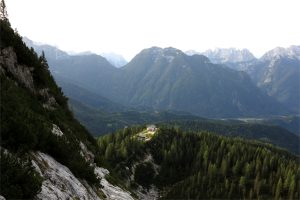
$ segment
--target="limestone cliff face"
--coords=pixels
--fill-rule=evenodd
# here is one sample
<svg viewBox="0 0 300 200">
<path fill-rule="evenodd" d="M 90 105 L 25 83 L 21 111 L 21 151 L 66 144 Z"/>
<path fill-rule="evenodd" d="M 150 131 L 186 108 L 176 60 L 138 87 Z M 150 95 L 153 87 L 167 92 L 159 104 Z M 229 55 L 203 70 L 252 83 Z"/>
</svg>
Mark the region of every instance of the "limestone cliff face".
<svg viewBox="0 0 300 200">
<path fill-rule="evenodd" d="M 93 188 L 86 183 L 86 181 L 80 180 L 74 176 L 72 172 L 65 166 L 61 164 L 54 159 L 50 156 L 41 152 L 34 153 L 34 158 L 32 162 L 36 169 L 44 179 L 42 185 L 41 192 L 37 195 L 37 199 L 75 199 L 75 198 L 88 200 L 89 199 L 99 200 L 101 198 L 97 194 L 97 190 L 99 194 L 100 188 Z"/>
<path fill-rule="evenodd" d="M 23 65 L 18 63 L 17 56 L 13 48 L 12 47 L 8 47 L 3 49 L 0 51 L 0 74 L 3 74 L 7 76 L 12 76 L 12 78 L 16 80 L 14 84 L 24 87 L 34 94 L 43 97 L 45 100 L 43 104 L 43 107 L 50 110 L 54 110 L 57 103 L 55 99 L 49 92 L 49 88 L 45 88 L 39 89 L 35 87 L 33 77 L 33 68 L 29 66 Z"/>
<path fill-rule="evenodd" d="M 90 186 L 85 180 L 82 180 L 75 177 L 71 170 L 66 167 L 58 162 L 54 158 L 44 153 L 40 152 L 36 152 L 32 154 L 33 156 L 32 163 L 36 170 L 44 179 L 40 193 L 36 197 L 36 199 L 49 199 L 53 200 L 66 199 L 72 199 L 95 200 L 103 199 L 118 200 L 134 200 L 131 193 L 117 186 L 113 185 L 106 180 L 105 176 L 109 174 L 109 170 L 99 167 L 95 167 L 94 173 L 99 179 L 101 187 Z M 82 156 L 86 155 L 95 156 L 84 147 L 81 151 Z"/>
<path fill-rule="evenodd" d="M 35 89 L 33 81 L 32 74 L 33 68 L 28 67 L 23 65 L 20 65 L 17 60 L 17 56 L 15 52 L 12 47 L 8 47 L 3 49 L 0 51 L 0 73 L 13 76 L 18 82 L 24 86 L 32 92 L 35 92 Z"/>
</svg>

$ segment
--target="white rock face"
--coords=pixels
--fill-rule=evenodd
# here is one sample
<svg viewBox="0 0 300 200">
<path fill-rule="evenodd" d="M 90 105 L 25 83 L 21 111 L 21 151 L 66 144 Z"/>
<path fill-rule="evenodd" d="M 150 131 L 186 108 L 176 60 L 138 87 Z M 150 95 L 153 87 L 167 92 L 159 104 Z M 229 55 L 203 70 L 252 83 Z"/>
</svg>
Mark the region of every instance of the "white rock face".
<svg viewBox="0 0 300 200">
<path fill-rule="evenodd" d="M 158 199 L 159 197 L 159 192 L 158 188 L 153 185 L 149 186 L 151 187 L 147 189 L 139 185 L 135 192 L 139 198 L 139 199 L 144 200 L 151 200 Z M 130 175 L 130 180 L 133 181 L 135 180 L 134 176 L 137 165 L 144 163 L 151 163 L 154 169 L 155 173 L 155 175 L 158 175 L 160 168 L 161 167 L 156 164 L 155 163 L 151 153 L 150 155 L 150 153 L 145 156 L 145 158 L 140 162 L 138 162 L 133 165 L 131 169 L 132 173 L 131 177 Z"/>
<path fill-rule="evenodd" d="M 146 189 L 141 186 L 138 187 L 137 191 L 136 191 L 139 198 L 139 199 L 144 200 L 154 200 L 159 198 L 159 191 L 155 186 L 151 185 L 149 189 Z"/>
<path fill-rule="evenodd" d="M 250 61 L 256 59 L 250 51 L 246 49 L 238 50 L 240 49 L 231 48 L 225 49 L 221 48 L 217 48 L 213 50 L 208 50 L 202 53 L 202 54 L 206 56 L 213 62 L 218 63 L 237 62 L 243 62 Z M 189 52 L 190 54 L 192 53 L 190 52 Z"/>
<path fill-rule="evenodd" d="M 55 135 L 59 136 L 63 136 L 63 133 L 57 125 L 53 124 L 52 133 Z"/>
<path fill-rule="evenodd" d="M 130 193 L 124 190 L 117 186 L 112 185 L 105 179 L 105 175 L 109 174 L 109 171 L 106 169 L 98 167 L 95 168 L 95 173 L 97 177 L 101 178 L 100 184 L 104 187 L 102 188 L 97 188 L 89 186 L 87 182 L 79 179 L 75 177 L 71 171 L 65 166 L 59 163 L 54 159 L 50 156 L 41 152 L 36 152 L 38 153 L 34 153 L 34 160 L 31 161 L 36 170 L 44 179 L 41 192 L 35 197 L 38 199 L 61 200 L 68 199 L 93 200 L 99 200 L 100 198 L 97 194 L 101 190 L 106 195 L 106 199 L 113 200 L 134 200 Z"/>
<path fill-rule="evenodd" d="M 83 158 L 88 162 L 93 163 L 94 161 L 94 157 L 95 157 L 93 153 L 90 151 L 88 149 L 85 145 L 85 144 L 80 141 L 80 147 L 81 149 L 80 153 Z"/>
<path fill-rule="evenodd" d="M 49 199 L 53 200 L 58 199 L 81 199 L 85 200 L 92 199 L 98 200 L 99 198 L 94 190 L 87 184 L 83 184 L 84 182 L 79 181 L 68 168 L 62 165 L 55 160 L 50 156 L 41 152 L 37 152 L 35 155 L 34 165 L 37 169 L 37 171 L 41 174 L 44 179 L 41 192 L 37 195 L 37 199 Z"/>
<path fill-rule="evenodd" d="M 49 88 L 44 88 L 42 89 L 41 89 L 38 91 L 39 95 L 43 96 L 46 100 L 47 99 L 43 104 L 43 107 L 50 110 L 54 110 L 56 108 L 54 107 L 58 105 L 55 98 L 51 95 L 50 96 Z"/>
<path fill-rule="evenodd" d="M 109 174 L 109 171 L 106 169 L 98 167 L 96 167 L 95 169 L 95 173 L 100 179 L 101 177 L 101 184 L 104 188 L 102 190 L 107 197 L 108 199 L 115 200 L 134 200 L 134 199 L 130 194 L 129 192 L 125 191 L 119 187 L 111 184 L 105 179 L 105 175 Z"/>
<path fill-rule="evenodd" d="M 276 59 L 272 59 L 274 60 L 271 60 L 269 64 L 266 68 L 266 70 L 263 76 L 264 78 L 265 79 L 260 82 L 263 82 L 258 84 L 259 86 L 264 84 L 268 84 L 268 83 L 272 82 L 272 76 L 274 73 L 275 68 L 277 60 Z"/>
</svg>

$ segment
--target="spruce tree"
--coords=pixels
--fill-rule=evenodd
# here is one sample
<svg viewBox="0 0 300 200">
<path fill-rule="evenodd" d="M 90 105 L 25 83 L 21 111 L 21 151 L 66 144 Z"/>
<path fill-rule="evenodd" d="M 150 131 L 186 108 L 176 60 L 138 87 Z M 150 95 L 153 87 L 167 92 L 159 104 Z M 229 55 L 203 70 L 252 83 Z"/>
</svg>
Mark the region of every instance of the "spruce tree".
<svg viewBox="0 0 300 200">
<path fill-rule="evenodd" d="M 282 190 L 282 179 L 280 178 L 277 184 L 275 196 L 275 199 L 280 199 Z"/>
<path fill-rule="evenodd" d="M 8 16 L 5 2 L 3 1 L 5 0 L 1 0 L 0 7 L 0 20 L 2 20 L 8 22 Z"/>
</svg>

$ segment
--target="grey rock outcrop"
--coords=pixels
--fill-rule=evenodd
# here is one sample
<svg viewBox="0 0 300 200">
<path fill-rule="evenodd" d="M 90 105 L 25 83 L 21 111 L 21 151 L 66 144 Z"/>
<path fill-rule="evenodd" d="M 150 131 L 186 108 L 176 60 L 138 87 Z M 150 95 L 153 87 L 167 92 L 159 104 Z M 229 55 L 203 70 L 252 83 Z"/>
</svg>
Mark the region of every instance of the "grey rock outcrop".
<svg viewBox="0 0 300 200">
<path fill-rule="evenodd" d="M 11 77 L 15 80 L 15 84 L 19 84 L 27 89 L 34 94 L 41 96 L 44 100 L 43 105 L 43 107 L 49 110 L 54 110 L 57 103 L 56 99 L 49 92 L 49 88 L 44 88 L 40 89 L 36 88 L 34 84 L 33 73 L 34 68 L 29 66 L 23 65 L 18 63 L 18 61 L 16 53 L 12 47 L 8 47 L 1 50 L 0 51 L 0 74 L 3 74 L 8 76 L 6 77 Z"/>
<path fill-rule="evenodd" d="M 36 91 L 35 90 L 33 81 L 32 72 L 33 68 L 30 68 L 26 66 L 18 64 L 17 57 L 16 53 L 12 47 L 8 47 L 3 49 L 0 51 L 0 71 L 1 73 L 5 73 L 5 72 L 10 74 L 28 89 L 32 92 Z"/>
</svg>

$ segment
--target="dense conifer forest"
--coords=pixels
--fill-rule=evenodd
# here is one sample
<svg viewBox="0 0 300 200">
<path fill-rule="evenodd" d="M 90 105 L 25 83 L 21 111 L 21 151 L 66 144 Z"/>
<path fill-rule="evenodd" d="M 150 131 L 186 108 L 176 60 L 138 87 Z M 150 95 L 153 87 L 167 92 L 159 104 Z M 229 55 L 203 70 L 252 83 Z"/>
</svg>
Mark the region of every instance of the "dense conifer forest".
<svg viewBox="0 0 300 200">
<path fill-rule="evenodd" d="M 135 181 L 138 183 L 147 187 L 153 184 L 160 188 L 162 197 L 168 199 L 188 199 L 211 198 L 244 198 L 267 199 L 271 198 L 280 199 L 295 199 L 299 198 L 300 171 L 299 158 L 291 154 L 284 150 L 278 149 L 271 145 L 258 142 L 250 141 L 239 138 L 230 138 L 207 132 L 189 133 L 180 131 L 179 129 L 165 128 L 161 128 L 150 141 L 145 142 L 137 140 L 134 135 L 142 130 L 143 126 L 121 130 L 114 134 L 107 135 L 99 138 L 98 143 L 100 147 L 100 155 L 102 155 L 102 161 L 107 167 L 113 171 L 118 178 L 125 180 L 130 176 L 130 172 L 125 168 L 140 162 L 146 155 L 151 154 L 154 159 L 154 163 L 148 162 L 138 164 L 135 173 Z M 159 172 L 155 174 L 154 165 L 159 165 Z M 131 183 L 131 187 L 135 187 L 135 183 Z"/>
</svg>

